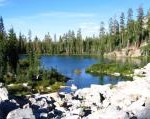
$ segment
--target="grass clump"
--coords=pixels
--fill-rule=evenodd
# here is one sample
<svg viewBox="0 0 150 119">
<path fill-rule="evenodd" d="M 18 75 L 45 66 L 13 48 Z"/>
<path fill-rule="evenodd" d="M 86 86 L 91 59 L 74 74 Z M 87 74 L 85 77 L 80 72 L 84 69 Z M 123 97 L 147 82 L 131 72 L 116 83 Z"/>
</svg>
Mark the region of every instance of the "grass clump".
<svg viewBox="0 0 150 119">
<path fill-rule="evenodd" d="M 78 75 L 82 73 L 80 69 L 77 69 L 73 72 Z"/>
<path fill-rule="evenodd" d="M 101 74 L 99 75 L 103 74 L 107 74 L 112 75 L 117 72 L 118 73 L 119 73 L 123 76 L 125 76 L 129 74 L 133 74 L 133 69 L 135 69 L 139 67 L 135 64 L 125 63 L 119 64 L 121 63 L 111 62 L 107 62 L 109 63 L 100 62 L 102 63 L 95 64 L 87 68 L 86 71 L 87 73 L 96 74 Z"/>
</svg>

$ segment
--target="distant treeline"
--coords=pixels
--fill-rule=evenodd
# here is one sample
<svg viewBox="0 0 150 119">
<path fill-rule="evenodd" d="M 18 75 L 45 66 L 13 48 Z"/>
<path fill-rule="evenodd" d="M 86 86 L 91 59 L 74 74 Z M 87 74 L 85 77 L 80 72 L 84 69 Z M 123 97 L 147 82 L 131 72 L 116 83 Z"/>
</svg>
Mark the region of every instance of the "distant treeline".
<svg viewBox="0 0 150 119">
<path fill-rule="evenodd" d="M 17 69 L 17 65 L 19 58 L 19 54 L 30 54 L 31 56 L 35 54 L 65 54 L 69 55 L 74 54 L 98 54 L 103 55 L 104 53 L 111 52 L 115 50 L 120 50 L 123 48 L 128 48 L 132 46 L 139 48 L 143 42 L 149 44 L 143 47 L 142 46 L 143 54 L 144 55 L 150 55 L 150 47 L 149 43 L 150 39 L 150 10 L 148 11 L 146 15 L 144 15 L 144 12 L 142 7 L 140 6 L 137 10 L 137 19 L 133 19 L 133 11 L 130 7 L 127 12 L 127 16 L 122 12 L 118 21 L 115 17 L 110 19 L 108 24 L 109 28 L 110 29 L 106 30 L 105 25 L 103 21 L 101 22 L 99 31 L 99 35 L 97 38 L 96 36 L 83 38 L 82 36 L 81 29 L 79 29 L 76 34 L 73 30 L 70 30 L 62 36 L 60 36 L 58 40 L 56 40 L 56 36 L 55 34 L 53 41 L 49 33 L 44 36 L 46 37 L 42 40 L 37 37 L 37 36 L 33 39 L 31 38 L 32 34 L 30 29 L 27 37 L 23 35 L 20 32 L 19 37 L 16 37 L 16 34 L 13 28 L 10 29 L 8 33 L 6 33 L 2 16 L 0 19 L 0 73 L 3 73 L 8 67 L 9 65 L 9 70 L 13 70 L 15 73 Z"/>
<path fill-rule="evenodd" d="M 33 39 L 31 39 L 31 31 L 29 31 L 28 36 L 29 37 L 26 37 L 20 34 L 18 39 L 16 40 L 18 41 L 19 53 L 24 54 L 28 53 L 31 46 L 35 52 L 35 53 L 40 54 L 69 54 L 67 55 L 76 54 L 99 54 L 103 55 L 105 53 L 110 52 L 115 50 L 119 50 L 123 48 L 128 48 L 132 46 L 138 48 L 141 46 L 141 43 L 145 42 L 149 43 L 150 39 L 150 10 L 148 11 L 146 15 L 144 15 L 144 12 L 142 7 L 140 6 L 137 10 L 137 19 L 133 19 L 133 11 L 130 7 L 127 12 L 127 16 L 122 12 L 118 21 L 115 17 L 109 19 L 108 28 L 108 30 L 106 30 L 105 25 L 103 21 L 101 22 L 99 31 L 99 35 L 97 38 L 96 36 L 83 38 L 82 35 L 81 29 L 79 29 L 76 34 L 73 30 L 69 30 L 68 32 L 61 36 L 56 41 L 56 35 L 55 35 L 53 40 L 49 33 L 45 35 L 45 36 L 44 40 L 39 39 L 37 36 Z M 143 55 L 148 55 L 150 54 L 149 49 L 149 45 L 148 45 L 143 48 Z"/>
</svg>

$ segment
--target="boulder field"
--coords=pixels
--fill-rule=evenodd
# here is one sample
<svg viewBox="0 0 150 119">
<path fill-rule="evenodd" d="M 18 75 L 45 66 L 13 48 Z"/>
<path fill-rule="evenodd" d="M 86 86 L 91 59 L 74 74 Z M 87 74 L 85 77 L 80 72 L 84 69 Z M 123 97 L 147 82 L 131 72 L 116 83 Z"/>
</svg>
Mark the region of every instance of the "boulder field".
<svg viewBox="0 0 150 119">
<path fill-rule="evenodd" d="M 92 84 L 89 88 L 79 89 L 74 92 L 67 94 L 63 92 L 48 94 L 42 94 L 44 95 L 37 94 L 25 97 L 27 98 L 22 100 L 25 103 L 21 103 L 21 98 L 20 100 L 16 99 L 9 99 L 8 93 L 5 87 L 0 83 L 0 119 L 6 118 L 7 119 L 64 119 L 119 119 L 150 119 L 150 63 L 144 67 L 140 69 L 135 69 L 134 74 L 133 81 L 126 81 L 120 82 L 115 85 L 96 85 Z"/>
</svg>

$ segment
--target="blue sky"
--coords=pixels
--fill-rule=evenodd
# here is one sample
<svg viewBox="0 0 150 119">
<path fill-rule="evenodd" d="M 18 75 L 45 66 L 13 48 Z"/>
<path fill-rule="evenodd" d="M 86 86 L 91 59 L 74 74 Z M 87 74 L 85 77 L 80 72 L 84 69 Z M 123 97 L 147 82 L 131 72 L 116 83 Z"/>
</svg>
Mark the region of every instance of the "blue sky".
<svg viewBox="0 0 150 119">
<path fill-rule="evenodd" d="M 29 29 L 31 29 L 33 38 L 36 35 L 40 37 L 42 39 L 47 32 L 51 33 L 52 38 L 54 34 L 60 35 L 68 31 L 69 29 L 77 31 L 78 28 L 81 28 L 82 30 L 83 35 L 91 36 L 94 34 L 98 35 L 98 31 L 100 24 L 100 22 L 103 21 L 107 24 L 110 17 L 114 17 L 115 15 L 118 19 L 121 12 L 126 12 L 130 7 L 133 8 L 134 12 L 134 17 L 136 16 L 136 12 L 139 5 L 142 5 L 146 14 L 147 11 L 150 7 L 150 0 L 0 0 L 0 15 L 3 16 L 6 29 L 7 30 L 11 28 L 13 26 L 17 34 L 20 32 L 27 36 Z"/>
</svg>

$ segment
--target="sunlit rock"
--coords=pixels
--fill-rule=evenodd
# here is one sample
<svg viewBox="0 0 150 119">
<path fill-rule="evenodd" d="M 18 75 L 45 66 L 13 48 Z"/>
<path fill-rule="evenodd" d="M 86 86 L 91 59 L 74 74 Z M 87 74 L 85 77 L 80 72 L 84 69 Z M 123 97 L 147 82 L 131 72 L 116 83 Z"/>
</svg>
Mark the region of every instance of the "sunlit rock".
<svg viewBox="0 0 150 119">
<path fill-rule="evenodd" d="M 17 109 L 12 111 L 7 115 L 7 119 L 35 119 L 35 117 L 33 113 L 31 108 L 26 108 L 28 109 Z"/>
<path fill-rule="evenodd" d="M 116 72 L 111 75 L 117 76 L 117 77 L 121 75 L 122 74 Z"/>
<path fill-rule="evenodd" d="M 0 83 L 0 101 L 8 100 L 8 92 L 6 88 L 4 87 L 2 83 Z"/>
</svg>

